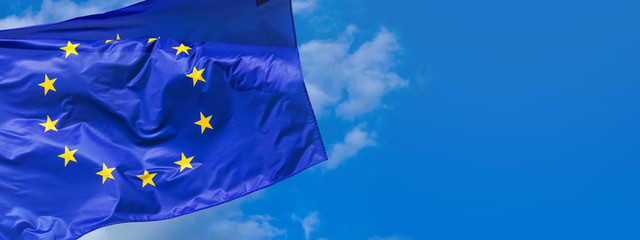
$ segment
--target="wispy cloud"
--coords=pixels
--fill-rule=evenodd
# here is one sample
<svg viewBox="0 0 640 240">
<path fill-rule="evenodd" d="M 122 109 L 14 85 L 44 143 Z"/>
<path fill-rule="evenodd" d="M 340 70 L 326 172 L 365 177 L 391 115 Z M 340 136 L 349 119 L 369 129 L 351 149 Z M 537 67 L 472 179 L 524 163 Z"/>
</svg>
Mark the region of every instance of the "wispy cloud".
<svg viewBox="0 0 640 240">
<path fill-rule="evenodd" d="M 391 69 L 396 63 L 395 55 L 401 50 L 395 34 L 385 28 L 381 28 L 372 39 L 359 46 L 354 46 L 353 41 L 354 35 L 358 28 L 351 24 L 336 40 L 314 40 L 300 45 L 300 53 L 303 71 L 308 87 L 311 100 L 318 114 L 325 115 L 329 112 L 333 112 L 337 116 L 350 120 L 380 108 L 382 99 L 389 92 L 408 85 L 408 80 L 404 79 Z"/>
<path fill-rule="evenodd" d="M 167 220 L 152 222 L 128 223 L 115 225 L 99 229 L 84 236 L 82 240 L 134 239 L 181 239 L 185 240 L 208 239 L 262 240 L 279 238 L 286 234 L 286 229 L 277 227 L 273 224 L 277 221 L 268 215 L 254 215 L 246 216 L 241 207 L 245 203 L 262 197 L 265 191 L 260 191 L 246 197 L 226 203 L 222 205 L 209 209 L 200 211 L 176 218 Z"/>
<path fill-rule="evenodd" d="M 333 144 L 330 149 L 329 156 L 329 160 L 324 166 L 329 169 L 333 169 L 339 166 L 343 161 L 352 157 L 356 155 L 363 148 L 376 145 L 375 136 L 376 138 L 376 133 L 374 132 L 365 131 L 366 123 L 361 123 L 347 133 L 343 141 L 338 143 Z"/>
<path fill-rule="evenodd" d="M 305 240 L 309 240 L 310 238 L 311 233 L 315 231 L 318 226 L 320 222 L 317 211 L 314 211 L 310 213 L 303 219 L 298 218 L 295 214 L 292 214 L 292 219 L 301 223 L 305 233 Z"/>
<path fill-rule="evenodd" d="M 309 14 L 313 12 L 317 9 L 318 5 L 318 0 L 293 0 L 292 3 L 293 13 L 302 15 Z"/>
<path fill-rule="evenodd" d="M 204 212 L 199 212 L 184 217 L 157 222 L 141 223 L 130 223 L 118 225 L 100 229 L 81 238 L 83 240 L 133 239 L 182 239 L 186 240 L 193 239 L 226 239 L 249 240 L 262 240 L 273 239 L 286 234 L 286 229 L 277 228 L 272 224 L 273 220 L 269 215 L 255 215 L 244 217 L 242 212 L 232 212 L 236 216 L 223 214 L 218 216 Z M 199 216 L 193 216 L 195 214 Z"/>
<path fill-rule="evenodd" d="M 210 223 L 212 227 L 206 239 L 226 239 L 249 240 L 260 240 L 273 239 L 286 233 L 286 230 L 275 227 L 269 222 L 273 219 L 267 215 L 254 215 L 243 221 L 224 219 Z"/>
<path fill-rule="evenodd" d="M 87 15 L 100 13 L 120 8 L 140 1 L 142 0 L 112 0 L 108 1 L 100 0 L 91 0 L 81 3 L 76 3 L 70 0 L 61 0 L 57 1 L 51 0 L 43 0 L 39 11 L 34 11 L 33 9 L 29 9 L 19 14 L 8 16 L 0 20 L 0 29 L 6 29 L 22 27 L 38 24 L 49 23 L 70 19 L 76 17 Z"/>
<path fill-rule="evenodd" d="M 381 108 L 384 96 L 393 91 L 407 86 L 409 81 L 401 77 L 392 69 L 397 63 L 397 54 L 402 51 L 395 34 L 385 28 L 381 28 L 372 38 L 359 45 L 354 44 L 354 38 L 359 31 L 355 25 L 350 25 L 334 39 L 315 40 L 302 44 L 299 48 L 304 75 L 311 101 L 315 111 L 321 117 L 336 117 L 349 122 L 362 117 Z M 328 169 L 333 169 L 337 167 L 345 160 L 356 156 L 361 149 L 376 145 L 374 131 L 365 131 L 365 124 L 359 124 L 346 134 L 343 141 L 332 145 L 329 150 L 329 160 L 324 166 Z"/>
</svg>

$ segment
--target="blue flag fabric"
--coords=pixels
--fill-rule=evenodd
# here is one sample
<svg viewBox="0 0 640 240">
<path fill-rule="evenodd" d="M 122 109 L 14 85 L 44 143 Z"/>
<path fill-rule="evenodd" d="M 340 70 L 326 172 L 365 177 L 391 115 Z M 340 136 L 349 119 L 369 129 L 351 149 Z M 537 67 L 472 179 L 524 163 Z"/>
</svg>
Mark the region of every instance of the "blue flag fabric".
<svg viewBox="0 0 640 240">
<path fill-rule="evenodd" d="M 0 187 L 0 239 L 74 239 L 100 227 L 123 222 L 160 220 L 179 216 L 226 202 L 279 182 L 327 159 L 324 148 L 302 78 L 289 1 L 271 0 L 259 5 L 253 0 L 152 0 L 110 13 L 80 18 L 60 23 L 0 32 Z"/>
</svg>

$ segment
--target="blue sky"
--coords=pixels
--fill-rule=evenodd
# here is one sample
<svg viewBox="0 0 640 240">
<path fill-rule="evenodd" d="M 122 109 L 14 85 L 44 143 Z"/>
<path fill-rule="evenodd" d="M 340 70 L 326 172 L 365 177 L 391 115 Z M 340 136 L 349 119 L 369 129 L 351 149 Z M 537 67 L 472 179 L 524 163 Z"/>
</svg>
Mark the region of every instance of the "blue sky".
<svg viewBox="0 0 640 240">
<path fill-rule="evenodd" d="M 115 225 L 92 233 L 83 239 L 350 239 L 381 240 L 432 239 L 640 239 L 640 126 L 640 29 L 640 1 L 539 1 L 528 3 L 509 1 L 424 1 L 294 0 L 296 24 L 304 73 L 330 157 L 330 161 L 248 197 L 214 208 L 168 221 Z M 137 1 L 67 0 L 17 0 L 0 2 L 0 28 L 5 28 L 54 21 L 118 8 Z"/>
</svg>

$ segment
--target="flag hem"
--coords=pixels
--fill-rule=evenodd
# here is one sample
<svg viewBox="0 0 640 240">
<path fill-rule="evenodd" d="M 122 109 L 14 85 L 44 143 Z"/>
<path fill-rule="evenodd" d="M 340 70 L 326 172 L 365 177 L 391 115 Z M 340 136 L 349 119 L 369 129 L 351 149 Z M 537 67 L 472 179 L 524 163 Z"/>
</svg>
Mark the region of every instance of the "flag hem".
<svg viewBox="0 0 640 240">
<path fill-rule="evenodd" d="M 90 230 L 83 233 L 76 237 L 72 235 L 70 239 L 76 240 L 92 232 L 101 228 L 113 225 L 121 224 L 125 223 L 148 222 L 155 222 L 159 221 L 168 220 L 179 217 L 196 212 L 218 206 L 243 197 L 255 192 L 271 186 L 275 184 L 279 183 L 292 177 L 308 169 L 328 160 L 325 154 L 325 158 L 321 161 L 311 164 L 308 168 L 301 169 L 277 181 L 271 183 L 267 185 L 245 193 L 240 195 L 239 196 L 222 202 L 217 204 L 190 211 L 183 213 L 178 214 L 174 216 L 164 218 L 143 220 L 129 220 L 114 222 L 106 224 L 100 225 Z M 324 143 L 323 146 L 324 149 Z"/>
</svg>

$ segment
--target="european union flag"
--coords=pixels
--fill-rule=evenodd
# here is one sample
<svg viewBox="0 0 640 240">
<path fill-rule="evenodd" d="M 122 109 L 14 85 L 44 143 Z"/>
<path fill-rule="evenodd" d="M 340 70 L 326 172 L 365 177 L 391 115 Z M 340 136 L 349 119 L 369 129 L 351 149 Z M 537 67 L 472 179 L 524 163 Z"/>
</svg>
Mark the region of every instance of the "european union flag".
<svg viewBox="0 0 640 240">
<path fill-rule="evenodd" d="M 0 32 L 0 239 L 74 239 L 100 227 L 123 222 L 160 220 L 179 216 L 226 202 L 274 184 L 325 160 L 326 154 L 302 78 L 289 0 L 149 0 L 117 11 L 74 19 L 69 21 Z"/>
</svg>

